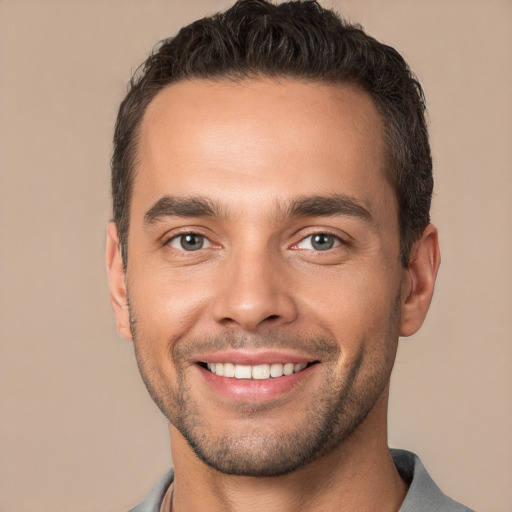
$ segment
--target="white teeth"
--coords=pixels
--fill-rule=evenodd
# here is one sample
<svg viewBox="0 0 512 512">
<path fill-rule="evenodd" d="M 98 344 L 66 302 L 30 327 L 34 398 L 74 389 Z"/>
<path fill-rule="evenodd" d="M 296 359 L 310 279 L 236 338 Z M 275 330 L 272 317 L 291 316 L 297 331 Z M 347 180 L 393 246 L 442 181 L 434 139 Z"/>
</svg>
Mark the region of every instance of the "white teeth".
<svg viewBox="0 0 512 512">
<path fill-rule="evenodd" d="M 235 365 L 235 378 L 240 379 L 250 379 L 252 375 L 252 370 L 251 366 L 247 365 Z M 217 363 L 217 365 L 221 364 L 223 363 Z"/>
<path fill-rule="evenodd" d="M 283 375 L 283 367 L 284 365 L 279 363 L 275 363 L 275 364 L 270 365 L 270 376 L 273 377 L 279 377 Z"/>
<path fill-rule="evenodd" d="M 285 363 L 283 367 L 283 371 L 284 375 L 289 375 L 293 373 L 294 371 L 294 366 L 296 366 L 292 363 Z"/>
<path fill-rule="evenodd" d="M 262 365 L 252 366 L 252 378 L 261 380 L 264 379 L 268 379 L 270 376 L 270 365 L 268 364 L 264 364 Z"/>
<path fill-rule="evenodd" d="M 230 363 L 207 363 L 206 366 L 211 372 L 220 376 L 229 377 L 239 379 L 249 379 L 262 380 L 280 377 L 300 372 L 306 368 L 307 363 L 287 363 L 283 364 L 279 363 L 255 365 L 241 365 Z"/>
<path fill-rule="evenodd" d="M 224 365 L 221 363 L 216 363 L 215 366 L 216 371 L 215 372 L 217 375 L 222 376 L 224 375 Z"/>
<path fill-rule="evenodd" d="M 225 363 L 224 366 L 224 376 L 227 377 L 235 377 L 235 365 L 231 363 Z"/>
</svg>

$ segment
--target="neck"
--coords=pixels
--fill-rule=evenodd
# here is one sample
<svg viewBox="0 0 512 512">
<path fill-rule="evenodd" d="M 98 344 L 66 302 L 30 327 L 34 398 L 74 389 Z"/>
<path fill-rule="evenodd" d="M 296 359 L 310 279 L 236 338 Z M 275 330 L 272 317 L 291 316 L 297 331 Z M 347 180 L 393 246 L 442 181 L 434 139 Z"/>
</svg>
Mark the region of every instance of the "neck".
<svg viewBox="0 0 512 512">
<path fill-rule="evenodd" d="M 183 437 L 174 427 L 170 427 L 172 449 L 175 473 L 173 504 L 173 512 L 187 512 L 207 509 L 212 512 L 248 512 L 264 510 L 270 512 L 316 512 L 366 510 L 377 510 L 381 512 L 397 512 L 408 489 L 401 479 L 391 458 L 387 444 L 386 420 L 387 394 L 379 399 L 385 404 L 377 403 L 365 420 L 351 436 L 329 453 L 291 473 L 275 477 L 252 477 L 227 475 L 207 466 L 196 457 Z"/>
</svg>

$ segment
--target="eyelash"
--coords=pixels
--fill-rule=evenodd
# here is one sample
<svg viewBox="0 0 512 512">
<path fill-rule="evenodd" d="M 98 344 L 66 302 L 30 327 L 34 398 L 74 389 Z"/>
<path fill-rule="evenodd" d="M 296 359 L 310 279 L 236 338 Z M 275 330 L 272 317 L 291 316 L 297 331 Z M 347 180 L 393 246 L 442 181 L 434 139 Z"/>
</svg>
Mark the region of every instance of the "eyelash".
<svg viewBox="0 0 512 512">
<path fill-rule="evenodd" d="M 164 245 L 176 251 L 187 253 L 191 253 L 196 252 L 204 248 L 204 244 L 206 241 L 209 245 L 214 245 L 209 238 L 205 235 L 199 232 L 195 231 L 190 231 L 186 231 L 180 232 L 166 239 Z M 178 241 L 187 236 L 194 236 L 202 239 L 201 247 L 196 250 L 187 251 L 187 249 L 174 247 L 171 245 L 173 241 Z"/>
<path fill-rule="evenodd" d="M 336 248 L 342 245 L 347 245 L 347 242 L 339 236 L 332 233 L 328 231 L 315 231 L 301 238 L 299 242 L 292 247 L 292 249 L 302 249 L 298 246 L 303 243 L 310 238 L 310 244 L 313 245 L 313 237 L 318 236 L 330 237 L 333 241 L 333 245 L 325 249 L 306 248 L 302 250 L 312 250 L 318 252 L 326 252 Z"/>
</svg>

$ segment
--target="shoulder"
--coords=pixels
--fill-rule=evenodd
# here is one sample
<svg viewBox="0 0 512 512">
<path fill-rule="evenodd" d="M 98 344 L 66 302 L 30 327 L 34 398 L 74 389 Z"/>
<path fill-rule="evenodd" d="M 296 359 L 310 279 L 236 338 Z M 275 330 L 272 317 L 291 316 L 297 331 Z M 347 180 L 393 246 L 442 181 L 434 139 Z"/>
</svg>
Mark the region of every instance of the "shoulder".
<svg viewBox="0 0 512 512">
<path fill-rule="evenodd" d="M 391 452 L 395 465 L 402 478 L 409 484 L 409 490 L 399 512 L 475 512 L 469 508 L 459 503 L 445 495 L 435 483 L 432 479 L 418 456 L 409 451 L 392 449 Z"/>
<path fill-rule="evenodd" d="M 162 477 L 151 491 L 144 501 L 143 501 L 129 511 L 127 512 L 159 512 L 161 504 L 163 500 L 167 490 L 173 481 L 174 477 L 174 472 L 172 468 L 166 473 Z"/>
</svg>

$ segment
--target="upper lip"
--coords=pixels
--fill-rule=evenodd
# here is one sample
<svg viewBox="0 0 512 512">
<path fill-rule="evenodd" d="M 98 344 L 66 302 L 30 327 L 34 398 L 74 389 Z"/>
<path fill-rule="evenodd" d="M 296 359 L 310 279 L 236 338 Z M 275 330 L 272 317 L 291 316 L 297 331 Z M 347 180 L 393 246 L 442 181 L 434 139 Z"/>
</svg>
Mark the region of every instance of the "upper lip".
<svg viewBox="0 0 512 512">
<path fill-rule="evenodd" d="M 292 352 L 278 351 L 268 350 L 253 352 L 234 350 L 228 350 L 226 351 L 218 351 L 210 353 L 199 354 L 194 358 L 194 362 L 213 363 L 229 363 L 241 365 L 249 365 L 254 366 L 264 364 L 272 364 L 279 363 L 283 364 L 290 363 L 307 363 L 315 361 L 315 358 L 296 354 Z"/>
</svg>

